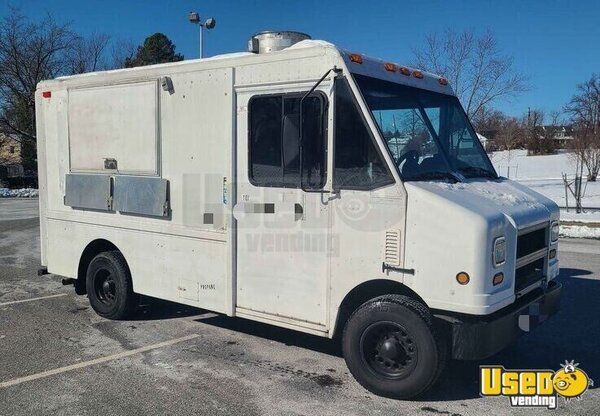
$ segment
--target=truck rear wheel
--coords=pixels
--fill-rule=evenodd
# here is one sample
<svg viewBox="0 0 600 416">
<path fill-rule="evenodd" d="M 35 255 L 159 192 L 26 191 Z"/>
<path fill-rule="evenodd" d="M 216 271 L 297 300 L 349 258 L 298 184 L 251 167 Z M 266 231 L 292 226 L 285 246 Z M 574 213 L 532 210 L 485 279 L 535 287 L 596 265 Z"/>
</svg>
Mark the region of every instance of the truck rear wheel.
<svg viewBox="0 0 600 416">
<path fill-rule="evenodd" d="M 122 254 L 118 251 L 110 251 L 108 252 L 102 252 L 93 258 L 88 267 L 86 278 L 86 287 L 91 306 L 97 314 L 105 318 L 118 320 L 123 319 L 132 313 L 137 305 L 137 297 L 133 292 L 131 277 L 125 260 Z"/>
<path fill-rule="evenodd" d="M 385 295 L 366 302 L 355 311 L 346 323 L 342 341 L 344 358 L 351 373 L 360 384 L 373 393 L 386 397 L 400 399 L 409 399 L 421 395 L 433 385 L 445 366 L 447 354 L 444 342 L 433 327 L 433 319 L 427 307 L 414 299 L 399 295 Z"/>
</svg>

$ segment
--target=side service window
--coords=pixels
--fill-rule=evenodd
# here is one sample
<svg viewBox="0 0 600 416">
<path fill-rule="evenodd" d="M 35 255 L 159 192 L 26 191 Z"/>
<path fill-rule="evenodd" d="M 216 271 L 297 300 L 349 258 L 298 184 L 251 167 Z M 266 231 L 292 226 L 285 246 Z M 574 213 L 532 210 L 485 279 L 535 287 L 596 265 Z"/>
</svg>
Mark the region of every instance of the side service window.
<svg viewBox="0 0 600 416">
<path fill-rule="evenodd" d="M 320 93 L 315 93 L 304 100 L 302 111 L 300 111 L 300 104 L 303 94 L 285 94 L 258 96 L 253 97 L 249 104 L 249 176 L 251 183 L 257 186 L 321 189 L 326 181 L 326 152 L 327 138 L 326 97 Z M 299 121 L 302 115 L 302 127 Z"/>
<path fill-rule="evenodd" d="M 375 143 L 374 139 L 355 100 L 347 80 L 343 79 L 336 82 L 335 124 L 334 165 L 333 185 L 335 189 L 346 189 L 369 190 L 388 185 L 394 182 L 393 178 L 385 163 L 381 153 Z"/>
</svg>

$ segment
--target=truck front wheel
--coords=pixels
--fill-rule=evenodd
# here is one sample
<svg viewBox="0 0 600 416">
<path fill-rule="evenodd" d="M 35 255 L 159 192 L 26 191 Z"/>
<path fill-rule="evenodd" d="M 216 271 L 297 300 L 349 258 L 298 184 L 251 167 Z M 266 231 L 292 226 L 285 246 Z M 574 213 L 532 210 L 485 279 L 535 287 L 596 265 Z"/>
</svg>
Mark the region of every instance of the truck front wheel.
<svg viewBox="0 0 600 416">
<path fill-rule="evenodd" d="M 97 314 L 105 318 L 118 320 L 126 318 L 134 309 L 137 305 L 137 298 L 133 291 L 130 273 L 123 255 L 118 251 L 111 251 L 107 252 L 102 252 L 93 258 L 88 267 L 86 277 L 86 287 L 91 306 Z"/>
<path fill-rule="evenodd" d="M 447 355 L 444 342 L 433 327 L 433 319 L 427 307 L 414 299 L 400 295 L 385 295 L 366 302 L 355 311 L 346 323 L 342 340 L 344 357 L 350 371 L 360 384 L 373 393 L 386 397 L 400 399 L 409 399 L 421 395 L 435 383 L 445 364 Z"/>
</svg>

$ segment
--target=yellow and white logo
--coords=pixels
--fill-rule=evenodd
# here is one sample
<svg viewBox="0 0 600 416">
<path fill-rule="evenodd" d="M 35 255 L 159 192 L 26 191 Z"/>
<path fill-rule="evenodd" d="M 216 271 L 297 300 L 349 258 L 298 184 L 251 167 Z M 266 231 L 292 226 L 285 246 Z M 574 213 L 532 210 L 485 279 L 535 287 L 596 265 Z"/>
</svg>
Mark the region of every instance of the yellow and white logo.
<svg viewBox="0 0 600 416">
<path fill-rule="evenodd" d="M 547 370 L 507 370 L 501 366 L 480 366 L 480 395 L 485 396 L 504 396 L 509 398 L 512 407 L 543 407 L 554 410 L 557 406 L 557 397 L 561 396 L 567 401 L 574 398 L 579 398 L 593 384 L 593 380 L 573 361 L 561 364 L 562 369 L 557 371 Z"/>
</svg>

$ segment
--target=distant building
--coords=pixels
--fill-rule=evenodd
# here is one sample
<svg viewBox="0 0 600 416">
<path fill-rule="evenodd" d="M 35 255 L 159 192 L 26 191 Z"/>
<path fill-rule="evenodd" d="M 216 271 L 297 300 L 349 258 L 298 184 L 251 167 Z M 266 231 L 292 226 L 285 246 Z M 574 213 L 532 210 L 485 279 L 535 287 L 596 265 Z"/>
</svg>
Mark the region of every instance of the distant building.
<svg viewBox="0 0 600 416">
<path fill-rule="evenodd" d="M 556 148 L 565 148 L 569 141 L 573 140 L 573 127 L 570 125 L 560 125 L 556 126 L 551 125 L 541 126 L 539 128 L 539 134 L 542 139 L 548 136 L 548 131 L 553 132 L 552 136 L 552 140 L 556 141 Z"/>
<path fill-rule="evenodd" d="M 24 176 L 24 170 L 22 162 L 22 144 L 17 135 L 0 133 L 0 178 L 20 177 Z"/>
</svg>

